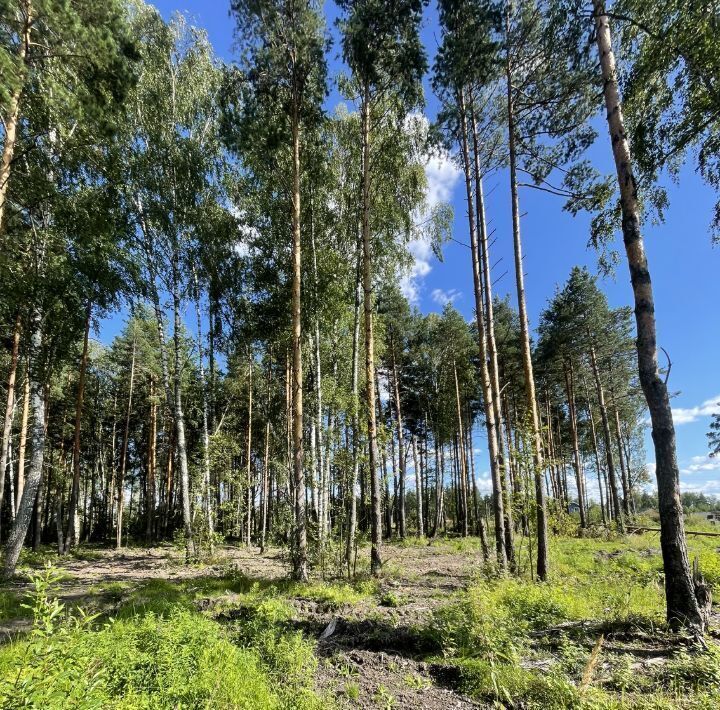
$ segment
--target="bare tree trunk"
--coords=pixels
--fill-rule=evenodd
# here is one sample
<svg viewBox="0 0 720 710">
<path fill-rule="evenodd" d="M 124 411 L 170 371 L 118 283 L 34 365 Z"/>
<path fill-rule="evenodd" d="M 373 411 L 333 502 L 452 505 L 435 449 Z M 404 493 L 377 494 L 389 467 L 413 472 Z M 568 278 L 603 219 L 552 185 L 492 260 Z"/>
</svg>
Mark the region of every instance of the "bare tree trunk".
<svg viewBox="0 0 720 710">
<path fill-rule="evenodd" d="M 630 509 L 629 505 L 630 501 L 629 471 L 626 465 L 622 440 L 620 418 L 618 409 L 614 406 L 614 417 L 616 440 L 618 451 L 618 455 L 621 471 L 621 481 L 623 492 L 623 511 L 625 516 L 630 516 Z"/>
<path fill-rule="evenodd" d="M 368 461 L 371 489 L 371 575 L 378 576 L 382 567 L 381 544 L 382 529 L 380 484 L 378 475 L 377 425 L 375 409 L 375 375 L 373 310 L 374 306 L 372 276 L 372 247 L 370 229 L 370 97 L 369 86 L 365 84 L 362 103 L 362 222 L 365 347 L 366 402 L 369 452 Z"/>
<path fill-rule="evenodd" d="M 359 360 L 360 314 L 362 295 L 362 284 L 361 271 L 362 249 L 358 243 L 357 256 L 355 300 L 353 330 L 351 387 L 352 397 L 352 459 L 351 478 L 348 488 L 350 510 L 349 515 L 348 535 L 345 555 L 348 577 L 351 577 L 356 542 L 357 526 L 357 501 L 355 488 L 358 482 L 359 474 Z"/>
<path fill-rule="evenodd" d="M 24 379 L 24 390 L 23 407 L 20 430 L 20 436 L 18 450 L 18 465 L 16 495 L 16 499 L 14 503 L 16 516 L 17 515 L 25 486 L 25 462 L 29 415 L 30 399 L 30 382 L 29 373 L 26 371 Z"/>
<path fill-rule="evenodd" d="M 250 353 L 249 362 L 248 397 L 248 408 L 247 412 L 248 420 L 248 424 L 246 444 L 246 474 L 247 496 L 246 525 L 246 546 L 250 545 L 251 530 L 252 500 L 252 428 L 253 406 L 253 373 L 254 365 L 252 353 Z"/>
<path fill-rule="evenodd" d="M 30 435 L 32 451 L 29 470 L 13 527 L 6 544 L 2 577 L 9 578 L 14 575 L 17 563 L 31 520 L 33 508 L 42 476 L 45 439 L 45 412 L 46 406 L 44 388 L 42 380 L 42 365 L 40 361 L 43 337 L 41 312 L 35 306 L 32 310 L 29 349 L 29 370 L 31 399 L 30 404 L 33 419 Z"/>
<path fill-rule="evenodd" d="M 200 379 L 202 399 L 202 431 L 203 453 L 203 495 L 205 506 L 205 515 L 208 532 L 208 542 L 211 556 L 214 550 L 214 520 L 211 484 L 210 459 L 209 410 L 208 384 L 205 371 L 203 351 L 202 324 L 200 304 L 200 291 L 196 272 L 194 272 L 196 295 L 195 299 L 198 337 L 198 359 L 200 371 Z"/>
<path fill-rule="evenodd" d="M 302 351 L 301 295 L 302 263 L 301 259 L 300 146 L 299 99 L 294 95 L 293 102 L 292 136 L 293 148 L 293 201 L 292 226 L 293 236 L 292 259 L 292 421 L 294 496 L 294 517 L 295 533 L 293 537 L 293 577 L 301 582 L 308 579 L 307 560 L 306 499 L 304 468 L 303 441 L 303 374 Z"/>
<path fill-rule="evenodd" d="M 71 492 L 68 509 L 68 531 L 65 539 L 64 554 L 68 553 L 70 548 L 78 545 L 80 537 L 80 527 L 78 509 L 80 490 L 80 480 L 81 472 L 80 459 L 82 415 L 89 344 L 89 335 L 92 311 L 92 305 L 89 301 L 86 308 L 85 326 L 82 353 L 79 371 L 74 430 L 73 455 L 73 475 Z"/>
<path fill-rule="evenodd" d="M 601 417 L 604 445 L 610 489 L 615 516 L 619 529 L 624 531 L 624 524 L 622 510 L 620 506 L 620 501 L 612 447 L 612 442 L 611 433 L 604 393 L 596 357 L 595 348 L 591 347 L 590 355 L 592 368 L 596 386 L 596 390 Z"/>
<path fill-rule="evenodd" d="M 398 444 L 399 470 L 399 484 L 397 500 L 398 520 L 399 535 L 401 539 L 405 539 L 406 529 L 405 494 L 406 478 L 406 469 L 405 446 L 399 384 L 399 377 L 394 347 L 393 343 L 392 356 L 394 395 Z"/>
<path fill-rule="evenodd" d="M 474 112 L 471 106 L 471 123 L 473 140 L 475 171 L 475 194 L 477 218 L 476 226 L 479 234 L 479 257 L 482 265 L 480 281 L 485 303 L 485 325 L 488 360 L 492 395 L 492 404 L 496 426 L 498 461 L 503 494 L 503 509 L 506 555 L 511 568 L 514 567 L 513 514 L 512 507 L 513 491 L 504 450 L 504 437 L 498 355 L 494 324 L 494 309 L 488 238 L 477 129 Z"/>
<path fill-rule="evenodd" d="M 608 18 L 603 0 L 593 0 L 595 27 L 609 131 L 618 178 L 621 202 L 623 236 L 634 295 L 637 330 L 637 347 L 640 382 L 650 411 L 655 452 L 667 610 L 668 622 L 674 626 L 689 626 L 702 633 L 704 623 L 695 594 L 695 588 L 689 563 L 684 529 L 674 428 L 667 387 L 659 372 L 657 357 L 656 323 L 652 285 L 640 227 L 640 211 L 628 137 L 625 130 Z"/>
<path fill-rule="evenodd" d="M 154 537 L 155 505 L 156 492 L 157 440 L 157 411 L 158 407 L 155 398 L 155 379 L 151 374 L 149 387 L 150 409 L 149 417 L 150 417 L 148 440 L 148 453 L 146 491 L 146 541 L 151 542 Z"/>
<path fill-rule="evenodd" d="M 530 419 L 535 490 L 535 498 L 537 533 L 537 576 L 542 581 L 546 580 L 548 572 L 547 515 L 543 482 L 543 460 L 540 428 L 536 397 L 525 290 L 517 176 L 516 135 L 513 92 L 511 58 L 508 50 L 506 61 L 508 135 L 513 228 L 514 256 L 518 304 L 521 333 L 522 359 L 525 383 L 526 401 Z M 509 31 L 509 15 L 506 19 Z"/>
<path fill-rule="evenodd" d="M 4 138 L 2 156 L 0 160 L 0 238 L 4 233 L 4 215 L 12 168 L 12 164 L 17 141 L 17 130 L 21 117 L 21 102 L 27 79 L 27 56 L 30 48 L 33 23 L 35 19 L 33 6 L 30 0 L 21 0 L 20 4 L 23 20 L 17 56 L 18 64 L 21 68 L 17 86 L 9 100 L 7 117 L 4 121 Z"/>
<path fill-rule="evenodd" d="M 416 483 L 417 517 L 417 531 L 418 537 L 424 537 L 423 507 L 423 491 L 422 466 L 419 460 L 417 448 L 417 438 L 413 433 L 411 441 L 414 468 Z"/>
<path fill-rule="evenodd" d="M 460 482 L 460 498 L 462 519 L 461 522 L 461 533 L 463 537 L 468 537 L 468 512 L 467 477 L 465 447 L 465 439 L 463 427 L 460 394 L 456 363 L 453 360 L 453 368 L 455 387 L 457 420 L 459 457 L 458 473 Z"/>
<path fill-rule="evenodd" d="M 603 493 L 603 486 L 602 484 L 603 474 L 601 466 L 596 430 L 591 404 L 589 392 L 586 382 L 583 377 L 583 382 L 585 393 L 588 419 L 590 423 L 591 436 L 598 480 L 602 521 L 605 526 L 609 521 L 609 512 L 606 508 Z M 607 488 L 605 492 L 607 495 Z"/>
<path fill-rule="evenodd" d="M 467 120 L 464 95 L 462 89 L 458 96 L 458 103 L 461 113 L 460 123 L 461 133 L 461 149 L 463 158 L 471 249 L 476 323 L 477 321 L 481 380 L 493 491 L 493 505 L 497 561 L 501 569 L 507 569 L 507 559 L 503 489 L 499 461 L 495 413 L 492 388 L 486 348 L 486 329 L 480 272 L 479 255 L 471 179 L 471 169 L 468 142 Z"/>
<path fill-rule="evenodd" d="M 22 321 L 20 313 L 18 313 L 13 331 L 13 335 L 10 358 L 10 365 L 7 383 L 7 400 L 2 438 L 2 447 L 0 451 L 0 510 L 2 507 L 6 475 L 9 463 L 8 459 L 12 430 L 13 413 L 15 406 L 15 389 Z M 10 466 L 9 474 L 12 481 L 12 466 Z M 14 512 L 14 502 L 11 498 L 11 507 Z M 3 518 L 0 514 L 0 524 Z"/>
<path fill-rule="evenodd" d="M 570 428 L 573 451 L 573 460 L 576 477 L 576 486 L 577 486 L 581 528 L 587 528 L 587 521 L 585 505 L 584 487 L 582 476 L 582 465 L 580 455 L 580 450 L 578 437 L 577 422 L 574 388 L 572 369 L 572 362 L 564 362 L 563 366 L 566 388 L 566 394 L 568 402 Z"/>
<path fill-rule="evenodd" d="M 134 386 L 137 344 L 135 337 L 133 341 L 129 382 L 129 389 L 125 420 L 123 440 L 120 457 L 120 471 L 117 483 L 117 518 L 116 541 L 116 549 L 121 549 L 122 545 L 122 532 L 124 505 L 124 491 L 127 462 L 127 456 L 129 441 L 129 432 Z"/>
<path fill-rule="evenodd" d="M 260 537 L 260 552 L 264 553 L 266 544 L 266 540 L 268 516 L 268 506 L 270 490 L 269 469 L 270 433 L 271 433 L 270 418 L 271 394 L 272 354 L 270 350 L 267 372 L 267 389 L 266 412 L 265 442 L 264 447 L 263 467 L 261 516 Z"/>
<path fill-rule="evenodd" d="M 180 278 L 178 261 L 179 257 L 177 243 L 173 248 L 173 301 L 174 323 L 173 333 L 174 353 L 174 370 L 173 375 L 174 399 L 175 438 L 180 478 L 180 487 L 185 543 L 185 559 L 187 563 L 195 557 L 195 546 L 192 531 L 192 524 L 190 494 L 190 479 L 185 432 L 185 424 L 182 400 L 181 328 Z"/>
</svg>

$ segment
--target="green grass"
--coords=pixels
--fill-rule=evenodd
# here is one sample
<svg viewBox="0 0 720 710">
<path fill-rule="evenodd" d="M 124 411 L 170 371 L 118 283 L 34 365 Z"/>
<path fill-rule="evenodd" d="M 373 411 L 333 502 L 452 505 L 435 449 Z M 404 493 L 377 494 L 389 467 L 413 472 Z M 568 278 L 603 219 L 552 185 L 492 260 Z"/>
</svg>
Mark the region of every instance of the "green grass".
<svg viewBox="0 0 720 710">
<path fill-rule="evenodd" d="M 25 602 L 25 595 L 14 590 L 4 589 L 0 588 L 0 621 L 6 621 L 29 616 L 30 612 L 22 606 Z"/>
<path fill-rule="evenodd" d="M 460 592 L 436 611 L 425 632 L 442 651 L 443 663 L 455 671 L 462 691 L 483 701 L 524 708 L 707 708 L 720 706 L 720 648 L 711 641 L 706 652 L 685 653 L 675 644 L 675 654 L 655 670 L 637 672 L 637 658 L 599 651 L 605 667 L 581 689 L 583 673 L 590 663 L 592 646 L 600 634 L 620 630 L 653 634 L 656 639 L 672 642 L 664 623 L 665 608 L 662 565 L 657 534 L 606 538 L 551 538 L 550 579 L 542 584 L 527 577 L 500 577 L 480 571 L 467 589 Z M 713 538 L 689 537 L 690 558 L 697 556 L 706 579 L 714 586 L 720 584 L 720 561 Z M 550 645 L 544 640 L 546 629 L 557 628 Z"/>
<path fill-rule="evenodd" d="M 260 599 L 251 591 L 246 594 L 255 601 L 242 623 L 227 627 L 193 609 L 193 598 L 201 592 L 216 591 L 222 586 L 246 587 L 233 579 L 213 585 L 206 578 L 178 585 L 158 579 L 135 588 L 118 618 L 100 623 L 96 617 L 86 617 L 81 610 L 69 612 L 51 595 L 60 577 L 51 567 L 33 577 L 34 627 L 28 637 L 0 647 L 0 708 L 27 706 L 52 710 L 69 707 L 90 708 L 156 709 L 185 708 L 225 708 L 314 710 L 324 704 L 312 689 L 316 663 L 313 643 L 287 627 L 292 611 L 286 601 L 273 597 Z"/>
</svg>

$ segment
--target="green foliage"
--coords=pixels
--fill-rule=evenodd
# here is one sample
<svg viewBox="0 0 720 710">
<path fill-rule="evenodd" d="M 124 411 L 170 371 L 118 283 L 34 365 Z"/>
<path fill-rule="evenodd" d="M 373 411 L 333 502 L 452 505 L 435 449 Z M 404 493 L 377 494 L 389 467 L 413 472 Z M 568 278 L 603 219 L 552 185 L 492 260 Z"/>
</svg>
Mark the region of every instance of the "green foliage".
<svg viewBox="0 0 720 710">
<path fill-rule="evenodd" d="M 276 598 L 266 598 L 257 603 L 252 603 L 240 607 L 241 618 L 235 625 L 238 643 L 256 652 L 270 676 L 279 686 L 285 707 L 312 710 L 321 707 L 321 702 L 313 692 L 312 681 L 317 665 L 317 660 L 314 654 L 314 643 L 304 639 L 300 631 L 292 631 L 287 627 L 294 611 L 286 601 Z"/>
<path fill-rule="evenodd" d="M 543 710 L 560 710 L 583 707 L 579 692 L 575 686 L 559 674 L 526 670 L 518 665 L 496 664 L 491 661 L 470 659 L 457 662 L 455 666 L 460 676 L 460 686 L 462 691 L 473 697 L 502 704 L 503 707 Z M 588 703 L 587 708 L 594 707 Z"/>
<path fill-rule="evenodd" d="M 288 635 L 280 631 L 278 625 L 288 619 L 287 608 L 274 600 L 260 606 L 248 627 L 251 642 L 245 649 L 234 645 L 226 633 L 216 622 L 177 605 L 164 609 L 164 617 L 151 612 L 109 622 L 94 629 L 92 617 L 70 615 L 63 619 L 64 606 L 49 595 L 58 578 L 54 570 L 49 568 L 33 577 L 33 602 L 34 628 L 29 640 L 12 643 L 0 653 L 0 707 L 79 708 L 224 708 L 271 709 L 290 706 L 288 698 L 299 697 L 299 704 L 292 707 L 315 707 L 311 686 L 314 663 L 312 648 L 297 634 Z"/>
</svg>

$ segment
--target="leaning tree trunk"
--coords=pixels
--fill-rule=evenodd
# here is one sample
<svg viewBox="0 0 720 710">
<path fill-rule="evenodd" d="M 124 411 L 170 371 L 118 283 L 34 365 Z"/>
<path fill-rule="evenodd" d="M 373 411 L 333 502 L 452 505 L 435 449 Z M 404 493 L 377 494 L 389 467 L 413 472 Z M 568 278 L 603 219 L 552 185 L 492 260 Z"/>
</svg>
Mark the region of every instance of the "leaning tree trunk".
<svg viewBox="0 0 720 710">
<path fill-rule="evenodd" d="M 665 578 L 667 617 L 672 626 L 688 626 L 701 632 L 704 626 L 689 562 L 684 529 L 674 428 L 667 387 L 658 369 L 655 313 L 652 285 L 640 227 L 640 210 L 628 138 L 625 130 L 608 18 L 603 0 L 593 0 L 595 27 L 609 131 L 620 191 L 623 239 L 630 272 L 635 304 L 639 377 L 650 413 L 656 462 L 662 548 Z"/>
<path fill-rule="evenodd" d="M 299 581 L 308 581 L 307 558 L 306 502 L 303 451 L 303 375 L 302 352 L 301 297 L 302 264 L 301 259 L 300 150 L 299 99 L 294 97 L 292 128 L 293 156 L 293 187 L 292 220 L 293 243 L 292 248 L 292 397 L 292 445 L 294 492 L 293 577 Z"/>
<path fill-rule="evenodd" d="M 73 455 L 73 475 L 70 499 L 68 509 L 68 528 L 64 548 L 64 554 L 68 553 L 71 547 L 75 547 L 79 544 L 80 534 L 80 524 L 78 510 L 80 491 L 80 481 L 81 471 L 80 460 L 82 417 L 89 344 L 89 335 L 92 311 L 92 303 L 87 303 L 83 347 L 79 371 L 74 428 Z"/>
<path fill-rule="evenodd" d="M 0 453 L 0 509 L 3 503 L 6 472 L 9 463 L 8 458 L 10 446 L 13 416 L 15 405 L 15 390 L 21 331 L 21 317 L 18 313 L 14 327 L 9 370 L 7 384 L 7 400 L 2 437 L 2 443 Z M 12 482 L 12 466 L 10 466 L 10 477 Z M 14 501 L 11 500 L 11 507 L 14 511 Z M 0 524 L 3 519 L 0 514 Z"/>
<path fill-rule="evenodd" d="M 372 267 L 372 250 L 370 228 L 370 95 L 369 86 L 365 84 L 362 106 L 362 220 L 364 315 L 365 340 L 366 409 L 368 432 L 368 460 L 371 494 L 371 574 L 377 576 L 382 568 L 381 545 L 382 530 L 380 481 L 378 475 L 377 424 L 375 405 L 376 394 L 375 385 Z"/>
<path fill-rule="evenodd" d="M 523 261 L 517 175 L 516 132 L 510 51 L 508 50 L 506 59 L 507 109 L 510 179 L 515 270 L 519 315 L 521 331 L 522 360 L 525 383 L 526 401 L 530 419 L 535 490 L 537 537 L 537 574 L 539 579 L 543 581 L 547 578 L 548 567 L 547 515 L 543 479 L 543 459 L 539 417 L 537 406 L 524 281 Z M 509 16 L 506 20 L 509 27 Z"/>
<path fill-rule="evenodd" d="M 30 379 L 30 407 L 32 414 L 32 422 L 30 437 L 32 451 L 29 470 L 13 527 L 6 544 L 2 576 L 7 579 L 14 575 L 18 559 L 31 521 L 33 508 L 42 476 L 42 472 L 46 432 L 45 425 L 45 397 L 42 373 L 41 354 L 43 336 L 42 327 L 42 315 L 36 306 L 32 311 L 28 362 L 29 360 L 28 375 Z"/>
<path fill-rule="evenodd" d="M 493 493 L 493 507 L 495 526 L 496 552 L 498 564 L 502 570 L 507 567 L 507 558 L 502 481 L 499 463 L 498 442 L 496 430 L 495 409 L 493 405 L 493 394 L 486 347 L 486 328 L 481 286 L 479 256 L 472 189 L 471 176 L 472 171 L 469 153 L 467 123 L 463 90 L 458 93 L 458 103 L 461 113 L 460 117 L 461 143 L 467 202 L 475 303 L 475 313 L 478 331 L 478 340 L 481 382 L 485 416 Z"/>
</svg>

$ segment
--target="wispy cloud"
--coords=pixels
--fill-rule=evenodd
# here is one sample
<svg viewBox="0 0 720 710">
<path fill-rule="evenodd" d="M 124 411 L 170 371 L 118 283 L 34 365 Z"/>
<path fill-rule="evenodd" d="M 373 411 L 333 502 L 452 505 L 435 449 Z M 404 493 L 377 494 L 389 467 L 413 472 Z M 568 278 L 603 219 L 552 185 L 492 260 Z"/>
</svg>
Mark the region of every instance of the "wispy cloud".
<svg viewBox="0 0 720 710">
<path fill-rule="evenodd" d="M 717 395 L 694 407 L 688 408 L 672 408 L 673 421 L 676 426 L 694 422 L 703 417 L 708 417 L 716 413 L 720 412 L 720 395 Z"/>
<path fill-rule="evenodd" d="M 689 465 L 681 469 L 681 474 L 688 474 L 711 471 L 720 471 L 720 457 L 711 457 L 708 455 L 699 455 L 691 458 Z"/>
<path fill-rule="evenodd" d="M 433 301 L 443 307 L 449 303 L 452 304 L 456 300 L 462 296 L 461 292 L 455 289 L 449 289 L 448 291 L 438 288 L 432 290 L 431 296 Z"/>
<path fill-rule="evenodd" d="M 682 492 L 704 493 L 714 495 L 720 494 L 720 480 L 709 480 L 702 483 L 697 483 L 684 481 L 680 481 L 680 488 Z"/>
</svg>

